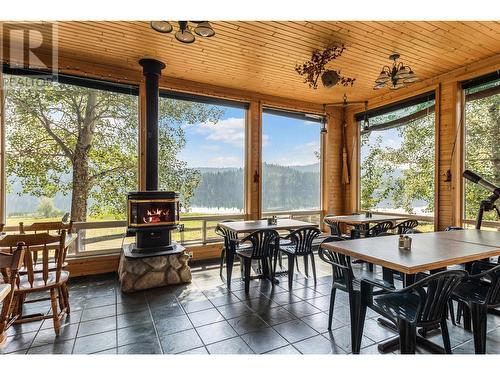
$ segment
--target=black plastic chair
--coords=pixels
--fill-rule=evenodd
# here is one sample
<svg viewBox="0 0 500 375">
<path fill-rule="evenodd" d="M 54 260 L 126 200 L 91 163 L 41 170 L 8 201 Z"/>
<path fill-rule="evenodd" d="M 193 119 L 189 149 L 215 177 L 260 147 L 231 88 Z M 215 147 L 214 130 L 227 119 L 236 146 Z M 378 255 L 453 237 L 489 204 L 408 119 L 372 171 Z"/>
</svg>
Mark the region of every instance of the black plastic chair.
<svg viewBox="0 0 500 375">
<path fill-rule="evenodd" d="M 456 288 L 452 295 L 453 299 L 463 304 L 464 322 L 464 328 L 470 330 L 471 326 L 471 317 L 473 331 L 475 354 L 486 354 L 487 312 L 489 308 L 495 308 L 500 306 L 500 265 L 486 262 L 475 262 L 472 266 L 471 275 Z"/>
<path fill-rule="evenodd" d="M 272 265 L 272 258 L 273 252 L 277 252 L 279 247 L 279 235 L 277 231 L 269 229 L 255 231 L 240 240 L 231 239 L 231 247 L 236 255 L 240 258 L 243 268 L 245 287 L 245 293 L 249 293 L 250 278 L 251 270 L 251 264 L 252 260 L 258 260 L 262 262 L 262 273 L 273 281 L 274 277 L 274 273 Z M 252 243 L 250 247 L 242 245 L 249 242 Z"/>
<path fill-rule="evenodd" d="M 221 226 L 217 225 L 215 229 L 215 233 L 223 238 L 224 243 L 221 249 L 220 260 L 220 277 L 223 278 L 223 271 L 224 263 L 226 263 L 227 270 L 226 275 L 226 282 L 229 288 L 230 286 L 235 253 L 231 251 L 231 240 L 237 240 L 238 236 L 236 232 L 232 231 Z M 226 220 L 219 222 L 221 223 L 234 222 L 234 220 Z M 249 248 L 249 246 L 246 247 Z"/>
<path fill-rule="evenodd" d="M 329 242 L 344 241 L 343 237 L 331 236 L 324 240 L 320 246 L 318 254 L 321 259 L 332 266 L 332 285 L 331 290 L 328 323 L 328 330 L 331 331 L 332 321 L 334 310 L 336 293 L 337 289 L 348 293 L 349 299 L 350 318 L 351 328 L 351 340 L 353 353 L 359 353 L 361 342 L 357 347 L 357 331 L 358 325 L 357 321 L 359 314 L 361 298 L 359 281 L 355 277 L 352 270 L 350 257 L 346 255 L 342 254 L 323 248 L 322 245 Z M 376 280 L 389 289 L 390 285 L 382 280 Z"/>
<path fill-rule="evenodd" d="M 409 219 L 411 220 L 406 220 L 392 227 L 392 229 L 396 230 L 397 235 L 398 234 L 404 234 L 413 233 L 415 232 L 410 232 L 419 224 L 417 220 Z"/>
<path fill-rule="evenodd" d="M 378 236 L 382 233 L 386 233 L 387 232 L 393 228 L 393 223 L 390 221 L 386 221 L 378 223 L 377 224 L 370 228 L 365 232 L 365 237 L 373 237 Z"/>
<path fill-rule="evenodd" d="M 416 338 L 417 326 L 423 328 L 440 326 L 444 345 L 445 352 L 451 355 L 451 347 L 448 329 L 446 321 L 446 311 L 448 300 L 455 289 L 467 276 L 467 272 L 460 270 L 442 271 L 432 275 L 420 274 L 416 276 L 421 279 L 414 284 L 399 290 L 391 289 L 373 280 L 361 279 L 361 306 L 359 316 L 359 326 L 357 330 L 357 348 L 361 343 L 367 306 L 392 322 L 397 326 L 399 333 L 400 350 L 402 354 L 415 354 L 417 336 Z M 388 293 L 378 296 L 374 296 L 373 287 L 385 289 Z"/>
<path fill-rule="evenodd" d="M 295 261 L 298 256 L 303 256 L 304 262 L 304 267 L 306 272 L 306 276 L 308 276 L 308 257 L 311 257 L 311 263 L 313 272 L 314 282 L 316 285 L 316 273 L 313 246 L 313 240 L 321 234 L 321 232 L 316 226 L 306 226 L 293 231 L 284 238 L 286 239 L 290 239 L 291 243 L 288 245 L 280 246 L 279 252 L 287 255 L 288 261 L 288 277 L 289 289 L 292 289 Z M 274 271 L 277 263 L 278 252 L 274 253 Z"/>
<path fill-rule="evenodd" d="M 333 236 L 337 236 L 345 239 L 349 239 L 351 237 L 350 236 L 342 234 L 340 227 L 339 222 L 331 220 L 330 221 L 330 216 L 334 216 L 332 215 L 326 215 L 323 220 L 324 224 L 330 228 L 331 235 Z"/>
<path fill-rule="evenodd" d="M 464 228 L 455 226 L 449 226 L 443 231 L 449 231 L 464 230 Z"/>
</svg>

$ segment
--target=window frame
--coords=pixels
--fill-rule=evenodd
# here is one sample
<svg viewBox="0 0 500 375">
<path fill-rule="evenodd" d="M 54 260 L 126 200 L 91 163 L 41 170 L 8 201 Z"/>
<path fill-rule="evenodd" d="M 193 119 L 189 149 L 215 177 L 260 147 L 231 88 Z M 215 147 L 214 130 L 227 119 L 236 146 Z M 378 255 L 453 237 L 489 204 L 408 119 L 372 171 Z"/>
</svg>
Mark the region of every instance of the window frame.
<svg viewBox="0 0 500 375">
<path fill-rule="evenodd" d="M 360 121 L 363 121 L 366 112 L 369 118 L 392 112 L 410 106 L 425 102 L 432 99 L 434 100 L 434 178 L 434 211 L 432 216 L 428 216 L 396 213 L 401 217 L 419 220 L 427 222 L 432 222 L 434 226 L 434 230 L 437 230 L 439 215 L 439 190 L 440 186 L 439 181 L 439 143 L 440 139 L 439 130 L 439 125 L 440 97 L 438 87 L 427 88 L 415 94 L 401 97 L 384 104 L 378 105 L 368 109 L 368 111 L 355 111 L 353 118 L 353 123 L 356 130 L 357 148 L 357 164 L 356 168 L 357 176 L 357 185 L 355 190 L 356 198 L 356 212 L 364 212 L 361 208 L 361 132 Z M 394 215 L 394 213 L 372 211 L 373 213 L 390 215 Z"/>
<path fill-rule="evenodd" d="M 260 180 L 260 193 L 261 197 L 260 202 L 260 213 L 265 214 L 288 215 L 293 218 L 293 214 L 299 214 L 301 213 L 315 215 L 320 215 L 320 222 L 323 216 L 324 206 L 323 193 L 325 188 L 324 183 L 324 172 L 325 168 L 324 164 L 325 160 L 324 158 L 325 138 L 323 133 L 319 132 L 319 148 L 320 158 L 319 162 L 320 170 L 319 184 L 320 188 L 318 193 L 319 195 L 319 209 L 289 211 L 264 211 L 263 200 L 263 166 L 264 162 L 263 157 L 263 146 L 262 141 L 260 147 L 260 168 L 262 177 Z M 269 114 L 291 118 L 297 120 L 308 121 L 326 125 L 327 115 L 302 111 L 294 111 L 271 106 L 263 106 L 261 113 L 261 122 L 260 137 L 262 140 L 264 128 L 264 114 Z"/>
</svg>

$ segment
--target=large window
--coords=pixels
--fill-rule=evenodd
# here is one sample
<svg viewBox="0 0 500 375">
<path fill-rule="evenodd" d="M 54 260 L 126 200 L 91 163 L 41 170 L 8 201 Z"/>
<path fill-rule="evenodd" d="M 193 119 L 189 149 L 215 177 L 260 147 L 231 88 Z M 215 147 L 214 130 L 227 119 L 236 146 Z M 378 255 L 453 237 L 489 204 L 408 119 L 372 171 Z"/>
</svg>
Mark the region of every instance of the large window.
<svg viewBox="0 0 500 375">
<path fill-rule="evenodd" d="M 202 242 L 216 237 L 213 230 L 219 219 L 206 217 L 216 215 L 244 215 L 244 181 L 246 104 L 199 97 L 166 93 L 162 93 L 160 98 L 159 177 L 160 189 L 180 191 L 182 207 L 181 218 L 185 227 L 184 232 L 176 235 L 179 240 Z"/>
<path fill-rule="evenodd" d="M 500 181 L 500 76 L 497 73 L 471 81 L 464 84 L 465 97 L 465 168 L 498 185 Z M 488 191 L 466 180 L 464 187 L 465 196 L 464 203 L 464 219 L 475 220 L 481 200 L 486 199 L 489 195 Z M 495 212 L 488 212 L 482 217 L 486 221 L 500 221 Z"/>
<path fill-rule="evenodd" d="M 118 92 L 111 86 L 105 90 L 93 88 L 91 82 L 74 80 L 76 84 L 46 82 L 25 76 L 4 74 L 6 120 L 6 161 L 8 182 L 6 208 L 7 224 L 17 224 L 20 219 L 27 223 L 36 219 L 52 220 L 60 218 L 65 212 L 71 212 L 71 218 L 75 221 L 84 221 L 125 218 L 126 192 L 136 189 L 138 116 L 137 111 L 137 96 L 123 93 L 124 87 Z M 132 92 L 134 88 L 126 88 Z"/>
<path fill-rule="evenodd" d="M 291 113 L 274 110 L 264 110 L 262 121 L 262 169 L 263 173 L 262 184 L 262 209 L 264 213 L 269 212 L 320 210 L 320 129 L 322 119 L 315 116 L 311 116 L 299 113 Z"/>
<path fill-rule="evenodd" d="M 67 212 L 71 212 L 71 219 L 76 222 L 112 220 L 124 220 L 126 215 L 126 193 L 137 188 L 138 103 L 137 88 L 133 87 L 60 76 L 57 82 L 44 80 L 24 74 L 4 74 L 6 134 L 6 175 L 7 179 L 6 222 L 7 226 L 17 226 L 19 222 L 29 224 L 35 221 L 58 221 Z M 89 250 L 118 246 L 124 230 L 120 228 L 115 230 L 90 230 L 81 235 L 81 244 Z"/>
<path fill-rule="evenodd" d="M 375 110 L 368 113 L 369 123 L 367 128 L 364 119 L 364 114 L 358 114 L 357 119 L 361 129 L 360 202 L 361 209 L 382 212 L 400 213 L 413 215 L 426 216 L 432 221 L 434 209 L 434 170 L 435 156 L 434 152 L 435 132 L 434 96 L 430 94 L 388 107 Z"/>
</svg>

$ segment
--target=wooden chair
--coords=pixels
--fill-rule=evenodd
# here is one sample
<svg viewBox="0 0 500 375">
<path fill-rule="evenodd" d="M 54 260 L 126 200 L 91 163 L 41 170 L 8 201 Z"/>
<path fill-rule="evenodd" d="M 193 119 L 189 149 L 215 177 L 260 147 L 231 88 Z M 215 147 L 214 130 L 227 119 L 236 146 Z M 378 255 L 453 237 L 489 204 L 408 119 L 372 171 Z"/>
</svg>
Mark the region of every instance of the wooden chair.
<svg viewBox="0 0 500 375">
<path fill-rule="evenodd" d="M 19 223 L 19 234 L 26 234 L 27 232 L 40 233 L 49 233 L 53 232 L 54 233 L 61 234 L 62 230 L 66 230 L 66 233 L 71 233 L 73 228 L 73 221 L 66 222 L 60 221 L 56 221 L 52 222 L 35 222 L 30 225 L 26 225 L 22 222 Z"/>
<path fill-rule="evenodd" d="M 14 324 L 18 324 L 52 318 L 55 332 L 59 336 L 60 326 L 60 321 L 65 314 L 70 312 L 69 296 L 66 284 L 69 278 L 69 272 L 62 269 L 66 257 L 67 247 L 65 242 L 66 238 L 66 231 L 62 230 L 61 234 L 57 236 L 44 233 L 17 235 L 6 235 L 0 242 L 0 246 L 14 248 L 19 241 L 25 243 L 24 265 L 14 292 L 14 307 L 16 311 L 12 313 L 17 317 Z M 52 314 L 34 314 L 23 316 L 23 305 L 27 303 L 40 302 L 38 301 L 51 300 Z M 27 295 L 31 293 L 43 292 L 44 291 L 50 292 L 50 297 L 26 300 Z"/>
<path fill-rule="evenodd" d="M 0 272 L 3 277 L 3 284 L 0 284 L 0 302 L 2 302 L 2 308 L 0 311 L 0 348 L 3 347 L 6 341 L 6 332 L 16 318 L 10 316 L 11 308 L 14 296 L 14 292 L 18 278 L 18 271 L 21 266 L 24 254 L 23 243 L 19 243 L 16 248 L 13 254 L 8 254 L 0 253 Z"/>
</svg>

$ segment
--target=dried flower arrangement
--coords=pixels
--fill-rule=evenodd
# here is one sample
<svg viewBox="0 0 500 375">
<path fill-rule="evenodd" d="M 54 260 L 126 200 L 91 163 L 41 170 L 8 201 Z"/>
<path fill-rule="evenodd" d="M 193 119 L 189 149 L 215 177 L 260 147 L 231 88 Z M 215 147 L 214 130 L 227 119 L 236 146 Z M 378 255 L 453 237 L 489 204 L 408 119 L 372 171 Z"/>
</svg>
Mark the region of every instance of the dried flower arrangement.
<svg viewBox="0 0 500 375">
<path fill-rule="evenodd" d="M 355 78 L 344 77 L 340 75 L 340 71 L 328 70 L 325 68 L 327 63 L 336 59 L 341 56 L 345 49 L 344 45 L 336 46 L 338 45 L 331 45 L 322 51 L 314 50 L 310 60 L 301 65 L 296 65 L 295 69 L 300 75 L 305 76 L 304 82 L 309 84 L 309 87 L 316 89 L 318 78 L 323 74 L 328 74 L 328 76 L 323 79 L 323 84 L 327 87 L 331 87 L 338 84 L 345 86 L 351 86 L 354 84 Z"/>
</svg>

